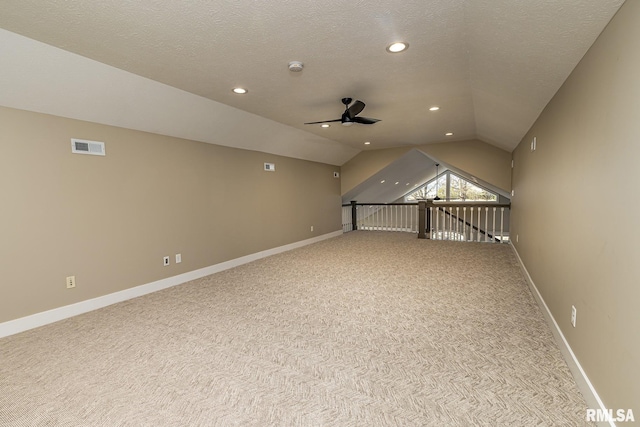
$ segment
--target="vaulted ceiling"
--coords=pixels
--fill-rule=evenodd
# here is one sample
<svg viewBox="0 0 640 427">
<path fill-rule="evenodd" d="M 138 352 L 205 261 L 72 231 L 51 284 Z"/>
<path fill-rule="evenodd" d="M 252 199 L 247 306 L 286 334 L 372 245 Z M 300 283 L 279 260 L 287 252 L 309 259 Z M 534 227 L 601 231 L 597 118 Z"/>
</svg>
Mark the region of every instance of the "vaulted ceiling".
<svg viewBox="0 0 640 427">
<path fill-rule="evenodd" d="M 13 32 L 220 103 L 248 127 L 263 125 L 245 111 L 303 132 L 288 133 L 294 145 L 305 134 L 320 140 L 328 139 L 351 148 L 328 162 L 340 165 L 359 150 L 422 144 L 476 138 L 510 151 L 516 146 L 559 87 L 621 5 L 624 0 L 351 0 L 204 1 L 136 0 L 3 0 L 0 7 L 0 27 Z M 336 122 L 326 129 L 305 122 L 339 118 L 344 108 L 339 99 L 349 96 L 367 103 L 361 115 L 381 119 L 377 124 L 345 127 Z M 406 52 L 391 54 L 384 49 L 394 40 L 410 43 Z M 304 62 L 303 72 L 293 73 L 287 68 L 290 61 Z M 249 90 L 244 96 L 231 93 L 239 85 Z"/>
</svg>

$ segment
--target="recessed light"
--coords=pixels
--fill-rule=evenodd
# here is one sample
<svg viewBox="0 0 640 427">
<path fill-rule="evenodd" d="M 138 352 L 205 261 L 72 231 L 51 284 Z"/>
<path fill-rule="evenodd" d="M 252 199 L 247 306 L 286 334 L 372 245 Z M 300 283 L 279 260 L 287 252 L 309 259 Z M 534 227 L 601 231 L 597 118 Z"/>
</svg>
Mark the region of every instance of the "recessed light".
<svg viewBox="0 0 640 427">
<path fill-rule="evenodd" d="M 452 136 L 455 134 L 453 132 L 449 132 L 444 135 L 446 136 Z"/>
<path fill-rule="evenodd" d="M 391 53 L 398 53 L 406 50 L 409 46 L 409 44 L 405 42 L 396 42 L 387 46 L 386 50 Z"/>
<path fill-rule="evenodd" d="M 395 182 L 395 185 L 398 185 L 399 183 L 400 182 Z"/>
<path fill-rule="evenodd" d="M 237 94 L 246 94 L 248 92 L 247 89 L 239 87 L 236 87 L 235 89 L 234 87 L 232 91 Z"/>
<path fill-rule="evenodd" d="M 365 144 L 363 145 L 369 145 L 372 143 L 368 141 L 367 141 L 363 143 Z"/>
<path fill-rule="evenodd" d="M 385 181 L 386 180 L 381 180 L 380 184 L 381 183 L 382 185 Z"/>
<path fill-rule="evenodd" d="M 428 110 L 433 111 L 437 111 L 441 108 L 437 106 L 433 106 Z"/>
<path fill-rule="evenodd" d="M 409 186 L 410 184 L 411 183 L 406 183 L 406 186 Z"/>
<path fill-rule="evenodd" d="M 324 128 L 328 128 L 331 126 L 328 124 L 322 124 L 321 127 Z"/>
</svg>

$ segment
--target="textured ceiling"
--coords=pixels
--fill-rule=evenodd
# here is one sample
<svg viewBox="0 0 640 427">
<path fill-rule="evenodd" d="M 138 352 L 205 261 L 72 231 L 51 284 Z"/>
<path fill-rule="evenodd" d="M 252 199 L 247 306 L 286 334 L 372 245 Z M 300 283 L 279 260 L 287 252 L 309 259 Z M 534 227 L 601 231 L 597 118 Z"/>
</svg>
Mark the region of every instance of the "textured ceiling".
<svg viewBox="0 0 640 427">
<path fill-rule="evenodd" d="M 343 194 L 341 201 L 345 204 L 355 200 L 361 203 L 388 203 L 396 201 L 437 176 L 449 170 L 471 182 L 475 182 L 482 187 L 498 194 L 506 199 L 510 198 L 509 192 L 499 188 L 492 184 L 476 177 L 463 170 L 431 157 L 418 149 L 413 149 L 405 154 Z"/>
<path fill-rule="evenodd" d="M 423 153 L 414 149 L 397 159 L 387 166 L 342 195 L 342 203 L 348 203 L 354 200 L 362 203 L 385 202 L 393 202 L 435 177 L 437 172 L 442 173 L 448 169 L 443 163 L 436 170 L 435 161 Z"/>
<path fill-rule="evenodd" d="M 285 0 L 266 2 L 251 0 L 222 1 L 118 0 L 1 0 L 0 27 L 25 36 L 210 99 L 356 148 L 369 149 L 447 141 L 446 132 L 454 132 L 452 139 L 480 139 L 510 151 L 514 148 L 624 0 L 386 0 L 319 1 Z M 360 115 L 382 119 L 377 125 L 344 127 L 336 124 L 326 130 L 303 122 L 339 118 L 343 108 L 339 99 L 346 96 L 362 100 L 368 105 Z M 385 46 L 396 39 L 409 42 L 410 48 L 402 54 L 387 54 Z M 304 72 L 292 73 L 286 67 L 291 59 L 305 62 Z M 250 92 L 240 97 L 231 93 L 232 86 L 245 86 Z M 429 112 L 431 105 L 441 106 L 440 112 Z"/>
</svg>

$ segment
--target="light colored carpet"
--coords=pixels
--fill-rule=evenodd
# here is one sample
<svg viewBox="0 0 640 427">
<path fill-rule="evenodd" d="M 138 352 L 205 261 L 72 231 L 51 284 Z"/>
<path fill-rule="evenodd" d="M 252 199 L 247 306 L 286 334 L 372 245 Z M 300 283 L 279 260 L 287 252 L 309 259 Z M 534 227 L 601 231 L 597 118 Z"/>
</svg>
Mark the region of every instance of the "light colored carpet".
<svg viewBox="0 0 640 427">
<path fill-rule="evenodd" d="M 412 234 L 359 231 L 255 262 L 153 294 L 0 340 L 0 426 L 535 426 L 584 426 L 586 406 L 522 275 L 510 246 L 421 240 Z"/>
</svg>

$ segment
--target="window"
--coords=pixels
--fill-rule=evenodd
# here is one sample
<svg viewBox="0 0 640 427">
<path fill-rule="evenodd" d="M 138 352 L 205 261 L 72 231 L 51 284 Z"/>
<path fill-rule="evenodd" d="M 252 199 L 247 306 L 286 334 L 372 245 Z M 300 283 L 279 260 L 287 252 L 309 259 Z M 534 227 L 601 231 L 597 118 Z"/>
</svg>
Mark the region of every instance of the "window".
<svg viewBox="0 0 640 427">
<path fill-rule="evenodd" d="M 438 195 L 441 199 L 445 199 L 446 195 L 446 182 L 447 178 L 445 174 L 444 174 L 439 177 L 437 181 L 434 179 L 430 181 L 405 197 L 405 201 L 417 201 L 421 200 L 434 199 L 436 195 L 436 190 Z"/>
<path fill-rule="evenodd" d="M 405 201 L 412 202 L 430 199 L 435 199 L 436 193 L 441 199 L 449 201 L 481 201 L 498 202 L 498 195 L 466 180 L 450 171 L 446 171 L 439 177 L 428 182 L 411 193 L 405 196 Z"/>
<path fill-rule="evenodd" d="M 449 188 L 450 192 L 449 197 L 449 201 L 488 201 L 497 202 L 497 195 L 486 190 L 454 174 L 450 174 Z"/>
</svg>

